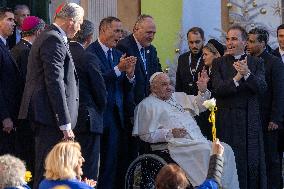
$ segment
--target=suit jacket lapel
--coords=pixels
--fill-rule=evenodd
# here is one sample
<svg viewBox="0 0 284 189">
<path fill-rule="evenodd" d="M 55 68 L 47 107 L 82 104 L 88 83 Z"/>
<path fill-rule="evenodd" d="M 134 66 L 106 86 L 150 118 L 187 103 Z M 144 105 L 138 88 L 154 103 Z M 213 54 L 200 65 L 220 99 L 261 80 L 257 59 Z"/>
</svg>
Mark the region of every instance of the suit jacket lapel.
<svg viewBox="0 0 284 189">
<path fill-rule="evenodd" d="M 182 69 L 187 70 L 186 72 L 190 74 L 185 74 L 184 77 L 186 77 L 186 81 L 191 82 L 192 79 L 191 78 L 192 76 L 190 72 L 189 57 L 190 53 L 189 51 L 186 55 L 185 57 L 184 55 L 184 61 L 183 59 L 184 64 L 184 68 Z"/>
<path fill-rule="evenodd" d="M 131 44 L 134 49 L 136 55 L 138 59 L 138 63 L 140 67 L 140 69 L 141 69 L 144 76 L 145 77 L 147 76 L 146 73 L 144 66 L 144 64 L 139 50 L 135 39 L 132 33 L 131 38 L 131 40 L 130 40 L 132 44 Z M 145 56 L 147 57 L 146 53 L 146 47 L 145 50 Z M 147 58 L 146 59 L 147 62 L 145 63 L 149 63 L 148 62 Z M 148 64 L 147 65 L 147 70 L 148 68 Z"/>
<path fill-rule="evenodd" d="M 0 45 L 3 50 L 8 56 L 9 57 L 16 68 L 16 69 L 20 74 L 20 70 L 17 64 L 16 65 L 16 61 L 14 59 L 5 45 L 2 41 L 1 39 L 0 41 Z"/>
<path fill-rule="evenodd" d="M 98 41 L 96 40 L 94 43 L 94 50 L 96 54 L 96 56 L 97 54 L 100 60 L 101 60 L 103 64 L 102 64 L 103 66 L 109 68 L 107 69 L 111 69 L 111 66 L 110 66 L 103 50 Z"/>
</svg>

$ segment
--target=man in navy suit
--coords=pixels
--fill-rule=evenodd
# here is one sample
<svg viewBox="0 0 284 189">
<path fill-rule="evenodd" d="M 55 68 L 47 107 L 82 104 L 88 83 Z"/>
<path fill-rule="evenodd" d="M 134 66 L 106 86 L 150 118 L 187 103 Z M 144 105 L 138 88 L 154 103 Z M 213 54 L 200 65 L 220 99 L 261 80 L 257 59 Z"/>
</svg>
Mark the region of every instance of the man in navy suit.
<svg viewBox="0 0 284 189">
<path fill-rule="evenodd" d="M 154 38 L 156 31 L 156 26 L 154 20 L 152 16 L 143 14 L 139 16 L 133 28 L 133 34 L 130 35 L 119 41 L 119 42 L 116 48 L 123 52 L 128 56 L 133 56 L 137 57 L 137 62 L 135 70 L 135 77 L 136 83 L 133 92 L 133 96 L 132 103 L 128 103 L 129 110 L 126 114 L 125 124 L 127 125 L 127 129 L 128 151 L 128 165 L 137 157 L 139 150 L 144 153 L 144 149 L 141 144 L 139 145 L 138 139 L 132 136 L 133 121 L 133 117 L 135 106 L 139 104 L 142 100 L 150 94 L 150 86 L 149 79 L 151 75 L 157 72 L 161 72 L 161 66 L 159 62 L 159 58 L 157 56 L 157 52 L 155 47 L 151 44 Z"/>
<path fill-rule="evenodd" d="M 65 3 L 60 6 L 56 12 L 54 23 L 48 28 L 40 34 L 33 44 L 29 55 L 25 87 L 19 114 L 19 119 L 26 119 L 30 120 L 33 128 L 35 128 L 35 167 L 34 188 L 37 188 L 43 176 L 44 167 L 44 159 L 51 148 L 62 139 L 67 140 L 74 139 L 74 135 L 72 130 L 76 126 L 79 102 L 79 97 L 78 78 L 70 51 L 67 42 L 67 37 L 72 38 L 80 28 L 83 21 L 84 11 L 82 7 L 74 3 Z"/>
<path fill-rule="evenodd" d="M 107 17 L 100 22 L 99 29 L 99 38 L 86 49 L 88 51 L 96 54 L 101 61 L 97 63 L 100 68 L 106 85 L 107 93 L 107 106 L 104 114 L 104 118 L 103 122 L 104 126 L 101 149 L 101 161 L 99 174 L 98 187 L 100 189 L 124 188 L 123 184 L 124 182 L 124 173 L 125 168 L 123 163 L 127 155 L 124 151 L 125 145 L 123 137 L 125 132 L 124 117 L 124 111 L 127 111 L 125 106 L 129 101 L 135 80 L 134 72 L 135 70 L 136 58 L 132 56 L 127 57 L 113 47 L 116 46 L 122 35 L 122 23 L 118 18 L 112 17 Z"/>
<path fill-rule="evenodd" d="M 20 97 L 21 76 L 20 72 L 16 63 L 13 59 L 9 51 L 6 39 L 11 35 L 12 35 L 15 24 L 14 21 L 14 15 L 11 9 L 7 8 L 0 8 L 0 118 L 1 122 L 0 135 L 0 155 L 8 153 L 14 154 L 14 129 L 17 124 L 17 117 L 19 109 L 20 101 L 21 95 Z"/>
<path fill-rule="evenodd" d="M 104 81 L 97 63 L 100 61 L 94 53 L 87 52 L 84 50 L 93 41 L 94 28 L 94 24 L 88 20 L 84 20 L 80 30 L 70 42 L 70 49 L 80 81 L 79 90 L 79 107 L 77 123 L 73 133 L 76 135 L 76 140 L 80 143 L 82 150 L 82 154 L 85 160 L 83 167 L 83 176 L 92 179 L 97 180 L 99 158 L 100 152 L 100 146 L 101 136 L 103 132 L 103 112 L 106 106 L 106 89 Z"/>
</svg>

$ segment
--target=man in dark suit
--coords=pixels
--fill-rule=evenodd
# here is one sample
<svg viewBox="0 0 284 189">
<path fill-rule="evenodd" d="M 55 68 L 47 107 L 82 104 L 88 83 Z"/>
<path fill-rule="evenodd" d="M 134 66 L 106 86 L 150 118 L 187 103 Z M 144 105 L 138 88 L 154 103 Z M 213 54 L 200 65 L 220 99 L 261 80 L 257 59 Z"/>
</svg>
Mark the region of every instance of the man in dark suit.
<svg viewBox="0 0 284 189">
<path fill-rule="evenodd" d="M 135 107 L 146 97 L 150 94 L 150 85 L 149 80 L 150 76 L 156 72 L 161 71 L 161 66 L 159 62 L 159 58 L 157 56 L 157 52 L 155 47 L 151 44 L 154 38 L 156 31 L 156 27 L 152 16 L 148 15 L 140 15 L 137 20 L 134 26 L 132 34 L 119 41 L 119 42 L 116 48 L 120 50 L 128 56 L 133 56 L 137 57 L 137 61 L 135 69 L 135 77 L 136 83 L 133 90 L 133 102 L 128 104 L 129 112 L 126 112 L 126 117 L 125 122 L 127 130 L 128 152 L 128 165 L 138 156 L 139 144 L 136 138 L 132 137 L 132 131 L 133 125 L 132 121 Z M 141 146 L 140 149 L 141 152 Z"/>
<path fill-rule="evenodd" d="M 134 33 L 119 41 L 118 45 L 115 47 L 124 53 L 128 56 L 133 56 L 137 57 L 137 63 L 135 69 L 135 77 L 136 83 L 134 89 L 134 99 L 135 105 L 139 104 L 143 99 L 149 95 L 149 91 L 150 87 L 149 80 L 150 76 L 156 72 L 161 71 L 161 66 L 159 62 L 159 58 L 157 56 L 157 52 L 155 47 L 151 44 L 154 38 L 156 31 L 156 27 L 153 18 L 149 15 L 140 15 L 135 24 L 132 32 Z"/>
<path fill-rule="evenodd" d="M 88 20 L 84 20 L 80 30 L 75 36 L 70 43 L 70 49 L 80 81 L 79 90 L 79 108 L 77 124 L 74 130 L 74 133 L 78 142 L 80 143 L 82 151 L 82 156 L 84 157 L 85 161 L 83 165 L 83 177 L 88 177 L 86 178 L 97 180 L 99 166 L 98 165 L 99 161 L 101 136 L 103 132 L 103 112 L 106 106 L 106 87 L 97 62 L 100 61 L 96 55 L 84 50 L 93 40 L 94 28 L 94 24 Z"/>
<path fill-rule="evenodd" d="M 73 60 L 67 44 L 67 37 L 72 38 L 79 29 L 83 21 L 84 9 L 75 3 L 66 3 L 57 10 L 53 24 L 43 32 L 40 35 L 33 44 L 29 56 L 27 71 L 26 82 L 19 114 L 19 119 L 29 119 L 32 123 L 32 127 L 35 128 L 35 167 L 34 188 L 38 188 L 38 184 L 42 180 L 44 160 L 52 146 L 62 139 L 66 140 L 74 139 L 74 135 L 72 129 L 76 126 L 79 102 L 79 97 L 78 80 Z"/>
<path fill-rule="evenodd" d="M 21 75 L 17 65 L 13 59 L 9 51 L 6 40 L 8 36 L 12 35 L 13 29 L 15 25 L 14 20 L 14 15 L 11 9 L 3 7 L 5 8 L 0 8 L 0 117 L 2 126 L 0 130 L 0 155 L 8 153 L 14 154 L 14 129 L 17 124 L 17 117 L 19 109 L 20 101 L 21 96 L 19 95 L 21 83 Z"/>
<path fill-rule="evenodd" d="M 277 48 L 273 51 L 273 55 L 274 55 L 282 59 L 283 64 L 284 62 L 284 24 L 282 24 L 278 26 L 277 31 L 277 36 L 279 47 Z M 279 128 L 278 135 L 278 145 L 279 153 L 280 151 L 283 155 L 284 149 L 284 122 L 282 123 L 283 127 L 281 128 Z M 281 167 L 281 171 L 283 168 L 283 162 L 282 161 Z M 283 179 L 282 181 L 282 186 L 283 184 Z M 283 159 L 281 160 L 283 161 Z"/>
<path fill-rule="evenodd" d="M 267 172 L 268 189 L 277 189 L 282 188 L 281 184 L 282 174 L 281 166 L 282 160 L 282 153 L 278 152 L 277 144 L 278 140 L 278 128 L 282 125 L 283 121 L 284 105 L 284 65 L 281 60 L 281 59 L 272 55 L 267 52 L 266 48 L 269 37 L 267 30 L 256 28 L 249 31 L 248 41 L 247 46 L 247 51 L 253 56 L 259 57 L 264 60 L 265 73 L 265 77 L 267 85 L 267 89 L 264 95 L 261 99 L 261 113 L 262 123 L 264 135 L 264 144 Z"/>
<path fill-rule="evenodd" d="M 267 187 L 266 176 L 266 171 L 264 155 L 263 137 L 262 126 L 260 118 L 259 105 L 259 96 L 264 93 L 266 89 L 265 75 L 263 62 L 261 59 L 245 54 L 244 50 L 247 43 L 247 34 L 244 28 L 238 25 L 233 25 L 228 29 L 226 41 L 227 50 L 228 54 L 222 57 L 213 60 L 212 75 L 212 90 L 215 96 L 218 110 L 216 116 L 217 137 L 231 146 L 235 154 L 237 168 L 240 188 L 247 189 L 256 186 L 260 189 L 264 189 Z"/>
<path fill-rule="evenodd" d="M 29 16 L 23 21 L 22 28 L 22 38 L 19 43 L 18 43 L 11 49 L 11 53 L 18 66 L 19 69 L 22 76 L 22 80 L 20 89 L 19 94 L 22 98 L 25 82 L 26 73 L 27 71 L 28 57 L 32 44 L 34 41 L 44 29 L 45 25 L 44 21 L 37 17 L 33 16 Z M 17 127 L 15 143 L 15 152 L 16 156 L 25 161 L 28 170 L 34 172 L 34 134 L 31 128 L 31 126 L 28 120 L 21 120 L 18 127 Z M 32 185 L 31 181 L 28 185 Z M 27 147 L 31 145 L 33 147 Z"/>
<path fill-rule="evenodd" d="M 125 104 L 127 104 L 135 81 L 134 73 L 136 61 L 136 58 L 132 56 L 127 57 L 113 47 L 116 46 L 122 35 L 122 23 L 118 18 L 112 17 L 107 17 L 100 22 L 99 31 L 99 38 L 86 49 L 88 51 L 97 55 L 100 61 L 96 62 L 100 68 L 106 85 L 107 93 L 107 106 L 104 115 L 104 128 L 101 149 L 101 161 L 99 174 L 98 187 L 100 189 L 124 188 L 124 176 L 123 172 L 127 168 L 123 166 L 127 155 L 124 151 L 126 145 L 123 138 L 125 132 L 124 119 L 124 111 L 127 111 Z"/>
<path fill-rule="evenodd" d="M 11 49 L 21 40 L 22 36 L 21 36 L 23 20 L 27 17 L 30 16 L 30 11 L 28 6 L 23 4 L 24 5 L 20 5 L 20 4 L 15 6 L 14 11 L 16 26 L 12 35 L 8 37 L 7 41 L 10 49 Z"/>
<path fill-rule="evenodd" d="M 187 32 L 188 44 L 190 51 L 187 52 L 179 56 L 178 61 L 178 63 L 176 75 L 176 87 L 175 85 L 176 92 L 184 92 L 189 95 L 197 95 L 198 91 L 197 84 L 196 84 L 198 77 L 198 73 L 203 69 L 204 63 L 202 57 L 202 50 L 204 43 L 205 39 L 204 38 L 204 32 L 201 28 L 197 27 L 193 27 Z"/>
</svg>

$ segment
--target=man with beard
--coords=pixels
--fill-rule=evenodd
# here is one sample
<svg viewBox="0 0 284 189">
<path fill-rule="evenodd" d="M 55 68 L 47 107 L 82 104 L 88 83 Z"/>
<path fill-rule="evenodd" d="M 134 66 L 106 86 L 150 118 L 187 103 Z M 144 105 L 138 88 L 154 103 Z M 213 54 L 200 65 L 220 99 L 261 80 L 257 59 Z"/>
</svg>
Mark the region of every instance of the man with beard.
<svg viewBox="0 0 284 189">
<path fill-rule="evenodd" d="M 282 188 L 281 184 L 282 174 L 281 169 L 282 157 L 282 153 L 279 153 L 277 148 L 278 136 L 278 130 L 282 125 L 283 121 L 284 105 L 284 65 L 280 59 L 268 53 L 266 48 L 269 37 L 269 33 L 263 29 L 256 28 L 249 31 L 249 36 L 247 46 L 247 50 L 250 55 L 258 57 L 264 60 L 265 72 L 265 77 L 267 85 L 267 89 L 264 95 L 261 99 L 261 113 L 262 123 L 264 135 L 264 142 L 266 162 L 267 173 L 268 189 L 275 189 Z"/>
<path fill-rule="evenodd" d="M 123 135 L 125 137 L 124 111 L 127 111 L 126 103 L 129 103 L 129 99 L 132 94 L 133 85 L 135 84 L 135 76 L 134 74 L 136 61 L 136 57 L 123 55 L 120 51 L 116 50 L 115 48 L 122 35 L 122 23 L 117 17 L 107 17 L 102 19 L 99 26 L 99 38 L 87 48 L 87 51 L 95 54 L 100 60 L 97 64 L 102 73 L 105 82 L 107 93 L 107 105 L 104 113 L 103 126 L 103 132 L 101 144 L 101 156 L 98 185 L 98 189 L 102 189 L 124 188 L 124 177 L 123 170 L 125 169 L 124 162 L 128 154 L 123 151 L 126 145 Z"/>
<path fill-rule="evenodd" d="M 179 56 L 178 61 L 178 63 L 176 75 L 176 84 L 175 88 L 176 92 L 184 92 L 189 95 L 197 95 L 198 91 L 197 84 L 196 85 L 198 74 L 203 68 L 204 64 L 202 58 L 202 50 L 204 43 L 205 39 L 204 38 L 204 32 L 201 28 L 197 27 L 193 27 L 187 32 L 189 51 Z"/>
<path fill-rule="evenodd" d="M 67 42 L 67 37 L 72 38 L 80 28 L 83 21 L 84 9 L 75 3 L 62 3 L 56 11 L 54 23 L 47 28 L 33 43 L 29 56 L 27 71 L 26 82 L 21 105 L 19 115 L 19 119 L 28 119 L 31 123 L 33 128 L 35 128 L 35 167 L 34 188 L 38 188 L 38 186 L 43 177 L 44 167 L 44 159 L 53 146 L 61 140 L 74 140 L 74 135 L 72 130 L 75 127 L 78 113 L 79 99 L 78 77 L 75 68 L 73 60 Z"/>
<path fill-rule="evenodd" d="M 241 26 L 233 25 L 228 30 L 226 40 L 227 51 L 228 55 L 213 60 L 212 75 L 212 84 L 213 92 L 215 96 L 218 110 L 216 115 L 217 137 L 231 146 L 235 154 L 240 186 L 240 188 L 245 189 L 253 187 L 260 189 L 267 189 L 267 184 L 266 179 L 263 140 L 263 136 L 260 117 L 259 106 L 259 97 L 266 89 L 264 66 L 262 60 L 252 56 L 248 55 L 244 52 L 247 41 L 247 33 Z"/>
</svg>

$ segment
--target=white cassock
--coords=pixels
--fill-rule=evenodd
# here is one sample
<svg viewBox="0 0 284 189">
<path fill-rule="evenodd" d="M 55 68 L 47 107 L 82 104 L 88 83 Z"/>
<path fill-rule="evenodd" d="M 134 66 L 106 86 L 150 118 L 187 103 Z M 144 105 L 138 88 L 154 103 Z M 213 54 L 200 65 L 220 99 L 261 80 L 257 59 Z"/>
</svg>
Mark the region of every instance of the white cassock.
<svg viewBox="0 0 284 189">
<path fill-rule="evenodd" d="M 164 101 L 152 95 L 146 98 L 136 107 L 135 112 L 133 134 L 135 136 L 139 135 L 142 140 L 151 143 L 167 142 L 166 146 L 168 149 L 171 157 L 187 174 L 190 183 L 194 186 L 200 186 L 206 179 L 209 166 L 210 155 L 212 155 L 212 142 L 208 140 L 203 136 L 199 127 L 193 117 L 201 112 L 207 109 L 202 105 L 204 101 L 210 99 L 210 93 L 206 92 L 203 96 L 199 95 L 197 96 L 187 95 L 184 93 L 177 92 L 172 95 L 171 100 Z M 239 185 L 235 161 L 234 153 L 229 145 L 222 143 L 225 149 L 224 154 L 224 165 L 222 179 L 222 185 L 224 189 L 239 189 Z M 184 138 L 174 138 L 171 133 L 172 128 L 185 128 L 188 133 Z"/>
</svg>

